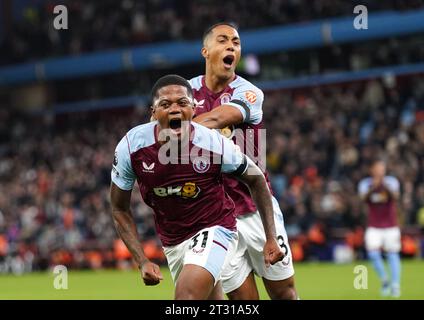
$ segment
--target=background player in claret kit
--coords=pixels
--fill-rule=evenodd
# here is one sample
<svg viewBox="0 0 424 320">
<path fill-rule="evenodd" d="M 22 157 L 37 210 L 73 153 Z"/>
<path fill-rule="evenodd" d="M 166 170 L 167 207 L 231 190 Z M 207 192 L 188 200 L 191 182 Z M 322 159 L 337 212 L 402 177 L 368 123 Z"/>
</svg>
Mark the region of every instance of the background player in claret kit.
<svg viewBox="0 0 424 320">
<path fill-rule="evenodd" d="M 401 248 L 401 235 L 397 220 L 397 215 L 396 200 L 398 199 L 400 190 L 399 181 L 395 177 L 386 175 L 386 165 L 382 160 L 377 160 L 371 166 L 370 177 L 365 178 L 359 182 L 359 193 L 361 197 L 366 203 L 368 211 L 368 225 L 365 235 L 365 243 L 368 255 L 382 283 L 381 295 L 386 296 L 390 295 L 396 297 L 400 297 L 400 283 L 401 265 L 399 252 Z M 387 276 L 381 251 L 384 250 L 387 255 L 391 277 L 391 282 Z"/>
<path fill-rule="evenodd" d="M 259 209 L 268 240 L 263 247 L 263 259 L 267 265 L 274 264 L 283 257 L 283 253 L 277 241 L 274 222 L 271 195 L 260 169 L 235 146 L 232 141 L 223 137 L 217 132 L 191 122 L 194 107 L 192 90 L 187 80 L 175 75 L 168 75 L 158 80 L 152 90 L 153 112 L 157 121 L 135 127 L 127 133 L 117 145 L 112 173 L 111 198 L 113 217 L 118 233 L 132 254 L 134 259 L 141 270 L 142 277 L 146 285 L 156 285 L 163 279 L 159 267 L 147 259 L 141 247 L 136 227 L 130 211 L 131 190 L 137 179 L 142 198 L 154 211 L 157 231 L 163 245 L 173 279 L 176 284 L 175 299 L 222 299 L 222 291 L 218 283 L 223 266 L 232 258 L 237 241 L 236 223 L 234 211 L 234 203 L 224 191 L 221 174 L 230 173 L 248 185 Z M 173 160 L 178 160 L 176 164 L 164 162 L 161 156 L 165 143 L 179 151 Z"/>
<path fill-rule="evenodd" d="M 243 130 L 244 147 L 250 143 L 246 139 L 254 139 L 254 154 L 245 153 L 249 156 L 257 157 L 259 152 L 259 131 L 262 127 L 262 105 L 264 98 L 263 92 L 248 81 L 235 74 L 235 69 L 240 59 L 241 51 L 241 41 L 236 26 L 230 23 L 220 23 L 212 26 L 205 31 L 203 38 L 203 47 L 201 53 L 205 60 L 206 66 L 205 75 L 199 76 L 190 80 L 196 101 L 196 114 L 195 121 L 209 128 L 221 129 L 221 133 L 230 138 L 232 137 L 235 129 Z M 225 189 L 235 203 L 238 217 L 239 241 L 236 256 L 229 267 L 223 274 L 223 289 L 230 299 L 255 299 L 259 297 L 254 277 L 254 272 L 262 278 L 267 291 L 272 299 L 297 299 L 297 294 L 294 283 L 294 270 L 282 213 L 275 198 L 273 198 L 273 204 L 277 233 L 280 245 L 284 250 L 285 258 L 270 268 L 266 268 L 261 257 L 261 249 L 266 240 L 264 232 L 258 226 L 260 217 L 245 185 L 231 177 L 225 177 Z M 251 137 L 247 130 L 254 133 Z"/>
</svg>

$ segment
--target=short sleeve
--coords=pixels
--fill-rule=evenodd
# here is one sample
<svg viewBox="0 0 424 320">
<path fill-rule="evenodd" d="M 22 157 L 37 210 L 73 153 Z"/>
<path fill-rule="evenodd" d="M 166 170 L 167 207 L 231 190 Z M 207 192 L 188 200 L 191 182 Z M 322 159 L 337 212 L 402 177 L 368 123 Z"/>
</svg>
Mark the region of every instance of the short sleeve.
<svg viewBox="0 0 424 320">
<path fill-rule="evenodd" d="M 232 95 L 232 99 L 225 105 L 230 105 L 239 109 L 243 116 L 243 122 L 248 123 L 255 124 L 259 124 L 262 120 L 263 112 L 262 107 L 264 99 L 264 95 L 262 91 L 256 87 L 250 84 L 243 84 L 235 89 Z"/>
<path fill-rule="evenodd" d="M 222 141 L 222 159 L 221 172 L 226 173 L 231 173 L 236 175 L 240 175 L 244 173 L 248 166 L 247 160 L 245 155 L 241 152 L 239 147 L 231 140 L 225 137 L 221 137 Z"/>
<path fill-rule="evenodd" d="M 358 192 L 361 197 L 366 195 L 369 192 L 371 184 L 371 180 L 367 178 L 368 179 L 365 179 L 361 180 L 358 186 Z"/>
<path fill-rule="evenodd" d="M 390 191 L 391 192 L 395 193 L 399 193 L 400 191 L 400 184 L 397 178 L 396 178 L 392 176 L 387 176 L 386 178 L 385 176 L 384 182 L 386 186 Z"/>
<path fill-rule="evenodd" d="M 118 144 L 115 151 L 114 159 L 111 174 L 111 179 L 113 183 L 123 190 L 132 190 L 136 179 L 136 176 L 132 168 L 131 164 L 130 153 L 126 135 Z"/>
</svg>

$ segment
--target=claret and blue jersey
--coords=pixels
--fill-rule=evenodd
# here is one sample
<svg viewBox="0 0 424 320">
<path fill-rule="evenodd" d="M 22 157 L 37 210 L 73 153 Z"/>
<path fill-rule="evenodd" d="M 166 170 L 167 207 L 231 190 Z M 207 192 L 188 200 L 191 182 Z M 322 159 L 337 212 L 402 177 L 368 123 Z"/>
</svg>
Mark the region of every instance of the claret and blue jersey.
<svg viewBox="0 0 424 320">
<path fill-rule="evenodd" d="M 245 157 L 232 141 L 222 136 L 216 131 L 192 122 L 190 126 L 192 132 L 187 153 L 181 152 L 178 156 L 178 163 L 161 163 L 160 151 L 163 146 L 157 139 L 155 133 L 157 121 L 135 127 L 126 134 L 119 143 L 116 148 L 114 163 L 111 174 L 112 182 L 122 190 L 131 190 L 137 180 L 142 198 L 154 211 L 157 231 L 163 245 L 168 246 L 175 245 L 189 238 L 203 228 L 219 225 L 231 230 L 235 230 L 236 223 L 234 210 L 234 203 L 224 190 L 222 173 L 241 173 L 248 167 Z M 188 157 L 188 161 L 181 160 Z M 193 154 L 193 149 L 198 149 Z"/>
<path fill-rule="evenodd" d="M 214 93 L 207 88 L 204 76 L 199 76 L 189 80 L 193 89 L 196 106 L 195 112 L 197 116 L 203 113 L 225 104 L 237 108 L 241 113 L 243 117 L 243 122 L 230 128 L 225 128 L 220 131 L 227 137 L 231 138 L 241 147 L 243 152 L 253 160 L 258 159 L 263 163 L 256 163 L 260 167 L 264 167 L 266 159 L 261 159 L 260 154 L 260 148 L 266 148 L 265 145 L 260 146 L 260 130 L 263 128 L 262 123 L 263 113 L 262 106 L 264 99 L 264 94 L 260 89 L 245 79 L 237 75 L 233 81 L 222 91 L 218 93 Z M 237 215 L 242 215 L 256 211 L 256 207 L 251 197 L 249 190 L 245 184 L 230 176 L 224 177 L 226 191 L 235 202 Z M 241 129 L 242 135 L 240 144 L 238 138 L 233 134 L 237 129 Z M 269 188 L 272 192 L 270 181 L 267 172 L 264 172 Z M 254 147 L 248 149 L 249 144 Z"/>
</svg>

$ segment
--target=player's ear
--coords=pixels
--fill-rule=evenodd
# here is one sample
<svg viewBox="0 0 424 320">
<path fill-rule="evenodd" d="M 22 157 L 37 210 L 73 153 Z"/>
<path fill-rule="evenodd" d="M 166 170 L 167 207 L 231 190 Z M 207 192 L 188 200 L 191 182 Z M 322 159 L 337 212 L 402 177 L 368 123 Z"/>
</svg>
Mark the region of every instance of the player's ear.
<svg viewBox="0 0 424 320">
<path fill-rule="evenodd" d="M 155 116 L 155 108 L 152 106 L 150 106 L 151 111 L 151 115 L 150 120 L 151 122 L 157 120 Z"/>
<path fill-rule="evenodd" d="M 209 55 L 208 52 L 207 48 L 204 46 L 203 48 L 202 46 L 201 53 L 202 55 L 205 59 L 208 58 Z"/>
</svg>

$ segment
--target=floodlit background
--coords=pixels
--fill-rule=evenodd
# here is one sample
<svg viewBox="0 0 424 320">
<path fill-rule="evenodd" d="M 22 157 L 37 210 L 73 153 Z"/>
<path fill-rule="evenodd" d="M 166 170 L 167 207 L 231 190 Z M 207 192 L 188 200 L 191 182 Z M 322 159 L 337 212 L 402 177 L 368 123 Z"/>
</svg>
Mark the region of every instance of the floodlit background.
<svg viewBox="0 0 424 320">
<path fill-rule="evenodd" d="M 297 287 L 302 299 L 379 299 L 379 284 L 366 258 L 363 237 L 366 220 L 365 209 L 357 196 L 357 184 L 367 173 L 369 161 L 377 155 L 387 159 L 389 172 L 400 179 L 402 194 L 397 208 L 402 229 L 402 298 L 423 299 L 424 213 L 424 0 L 357 1 L 329 0 L 296 0 L 204 1 L 188 0 L 106 1 L 4 0 L 0 3 L 0 289 L 0 298 L 141 298 L 172 299 L 173 287 L 155 231 L 152 212 L 141 200 L 136 187 L 133 198 L 133 211 L 147 256 L 164 266 L 165 280 L 156 288 L 145 287 L 133 267 L 130 256 L 114 230 L 108 198 L 111 165 L 116 144 L 129 129 L 149 119 L 149 91 L 154 82 L 163 74 L 176 73 L 189 79 L 204 72 L 200 39 L 204 29 L 214 23 L 225 20 L 236 22 L 240 28 L 243 56 L 236 72 L 265 91 L 264 125 L 267 130 L 267 164 L 275 194 L 283 211 L 295 263 Z M 68 291 L 54 290 L 51 269 L 56 265 L 68 266 L 69 286 Z M 367 290 L 355 290 L 353 269 L 358 264 L 369 266 L 369 285 Z M 354 7 L 360 3 L 368 8 L 368 29 L 354 29 Z M 68 30 L 54 29 L 54 6 L 65 5 L 68 10 Z"/>
</svg>

